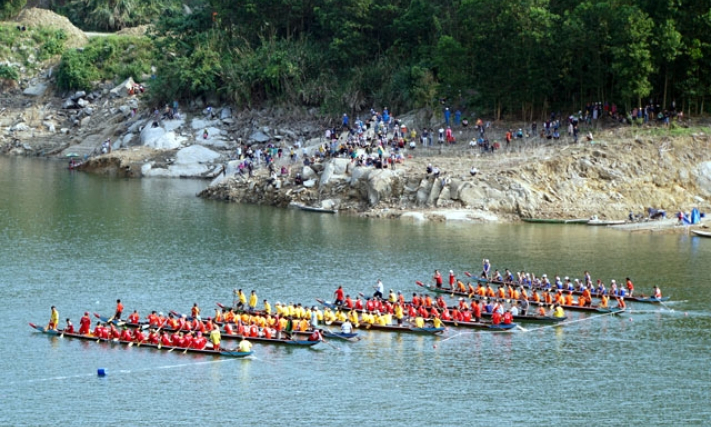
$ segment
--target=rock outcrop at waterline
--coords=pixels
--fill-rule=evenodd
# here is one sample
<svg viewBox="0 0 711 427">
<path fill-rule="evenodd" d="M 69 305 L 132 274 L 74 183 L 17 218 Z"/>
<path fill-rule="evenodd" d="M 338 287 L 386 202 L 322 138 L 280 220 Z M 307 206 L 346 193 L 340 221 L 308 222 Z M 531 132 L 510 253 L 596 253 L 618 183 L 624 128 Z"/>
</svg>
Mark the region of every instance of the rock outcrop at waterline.
<svg viewBox="0 0 711 427">
<path fill-rule="evenodd" d="M 711 154 L 708 136 L 698 135 L 661 140 L 624 139 L 560 147 L 541 147 L 518 153 L 487 155 L 472 154 L 469 159 L 437 159 L 444 168 L 439 178 L 425 173 L 426 165 L 432 158 L 411 158 L 391 169 L 377 169 L 370 167 L 358 167 L 348 159 L 332 159 L 310 166 L 293 166 L 289 177 L 270 180 L 263 172 L 250 177 L 236 173 L 234 165 L 202 192 L 199 197 L 284 207 L 294 203 L 352 212 L 368 216 L 427 218 L 445 217 L 458 219 L 491 220 L 521 217 L 551 217 L 578 218 L 596 215 L 602 218 L 626 218 L 629 212 L 642 212 L 649 206 L 665 209 L 671 213 L 696 207 L 708 211 L 711 207 L 708 200 L 711 196 Z M 292 177 L 299 171 L 305 182 L 298 186 Z M 474 177 L 468 172 L 473 163 L 481 171 Z"/>
</svg>

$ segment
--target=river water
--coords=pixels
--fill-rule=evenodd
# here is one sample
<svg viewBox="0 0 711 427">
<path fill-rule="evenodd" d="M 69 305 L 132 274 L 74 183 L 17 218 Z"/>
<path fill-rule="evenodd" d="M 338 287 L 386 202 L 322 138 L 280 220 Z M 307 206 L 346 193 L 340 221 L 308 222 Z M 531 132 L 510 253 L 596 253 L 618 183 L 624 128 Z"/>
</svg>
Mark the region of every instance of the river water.
<svg viewBox="0 0 711 427">
<path fill-rule="evenodd" d="M 247 425 L 468 425 L 709 425 L 711 421 L 710 311 L 711 239 L 674 235 L 632 234 L 595 227 L 517 224 L 419 223 L 354 218 L 200 200 L 194 196 L 207 184 L 201 181 L 148 179 L 134 180 L 111 179 L 67 171 L 64 164 L 40 160 L 0 158 L 0 323 L 9 334 L 0 343 L 0 425 L 212 425 L 226 422 Z M 71 317 L 76 325 L 84 310 L 110 314 L 117 298 L 143 315 L 154 309 L 187 311 L 196 302 L 209 314 L 217 301 L 230 302 L 232 288 L 255 289 L 262 300 L 311 303 L 315 297 L 329 298 L 340 283 L 350 294 L 369 293 L 378 277 L 390 288 L 412 295 L 415 280 L 429 281 L 434 269 L 477 272 L 485 256 L 495 267 L 582 278 L 584 269 L 606 281 L 632 276 L 638 291 L 647 292 L 656 284 L 676 301 L 661 307 L 633 304 L 634 313 L 622 317 L 570 315 L 576 321 L 560 328 L 524 325 L 527 331 L 496 333 L 449 330 L 442 338 L 363 332 L 361 342 L 321 344 L 319 349 L 294 349 L 255 345 L 252 360 L 225 360 L 47 337 L 32 331 L 26 322 L 47 323 L 51 305 L 58 306 L 61 318 Z M 96 377 L 98 367 L 108 370 L 105 378 Z"/>
</svg>

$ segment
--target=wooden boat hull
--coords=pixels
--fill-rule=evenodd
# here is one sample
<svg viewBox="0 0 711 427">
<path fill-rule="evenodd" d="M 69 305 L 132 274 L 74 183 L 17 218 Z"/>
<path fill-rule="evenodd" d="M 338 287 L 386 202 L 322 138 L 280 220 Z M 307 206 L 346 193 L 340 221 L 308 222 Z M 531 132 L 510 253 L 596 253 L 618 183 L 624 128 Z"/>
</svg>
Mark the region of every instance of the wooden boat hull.
<svg viewBox="0 0 711 427">
<path fill-rule="evenodd" d="M 83 335 L 75 333 L 65 333 L 61 331 L 48 331 L 30 322 L 30 326 L 36 330 L 45 334 L 85 340 L 102 342 L 114 344 L 119 344 L 127 346 L 133 346 L 164 351 L 176 351 L 186 353 L 209 355 L 221 357 L 243 358 L 252 355 L 253 351 L 245 352 L 236 351 L 236 349 L 228 349 L 217 351 L 210 349 L 203 349 L 187 348 L 171 346 L 161 346 L 145 342 L 140 344 L 135 342 L 120 340 L 113 340 L 98 338 L 92 335 Z"/>
<path fill-rule="evenodd" d="M 506 324 L 501 324 L 495 325 L 490 323 L 474 322 L 470 322 L 447 320 L 442 321 L 445 325 L 456 327 L 471 328 L 480 330 L 495 331 L 502 331 L 514 329 L 517 325 L 516 323 Z"/>
</svg>

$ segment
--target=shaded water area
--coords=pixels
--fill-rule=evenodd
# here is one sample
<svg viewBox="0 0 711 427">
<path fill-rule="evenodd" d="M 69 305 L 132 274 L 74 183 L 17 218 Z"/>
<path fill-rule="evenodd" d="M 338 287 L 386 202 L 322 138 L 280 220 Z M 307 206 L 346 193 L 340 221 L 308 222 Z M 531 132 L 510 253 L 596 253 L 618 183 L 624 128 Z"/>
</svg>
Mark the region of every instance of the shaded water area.
<svg viewBox="0 0 711 427">
<path fill-rule="evenodd" d="M 710 317 L 711 239 L 674 235 L 630 234 L 596 227 L 516 224 L 417 223 L 371 220 L 200 200 L 194 195 L 206 185 L 205 181 L 111 179 L 66 171 L 65 164 L 38 160 L 0 158 L 0 323 L 8 333 L 0 343 L 0 383 L 3 389 L 0 407 L 0 425 L 175 425 L 208 425 L 226 421 L 250 425 L 355 425 L 483 425 L 488 423 L 550 425 L 705 425 L 711 422 Z M 70 316 L 76 325 L 84 311 L 110 313 L 117 298 L 143 315 L 154 309 L 188 311 L 195 301 L 210 315 L 216 301 L 230 302 L 232 288 L 255 289 L 262 300 L 311 303 L 315 297 L 330 298 L 339 283 L 351 294 L 370 293 L 378 277 L 390 288 L 412 295 L 415 280 L 429 281 L 434 269 L 478 272 L 483 257 L 491 259 L 494 267 L 581 278 L 585 269 L 596 279 L 633 279 L 639 292 L 647 292 L 657 283 L 674 301 L 663 307 L 633 304 L 634 314 L 618 317 L 569 314 L 577 321 L 560 328 L 524 325 L 528 332 L 492 333 L 450 329 L 441 337 L 365 332 L 360 343 L 333 343 L 338 349 L 321 344 L 317 350 L 255 345 L 252 360 L 226 360 L 48 337 L 32 332 L 26 322 L 47 323 L 50 305 L 57 305 L 62 319 Z M 98 367 L 108 370 L 107 378 L 96 378 Z"/>
</svg>

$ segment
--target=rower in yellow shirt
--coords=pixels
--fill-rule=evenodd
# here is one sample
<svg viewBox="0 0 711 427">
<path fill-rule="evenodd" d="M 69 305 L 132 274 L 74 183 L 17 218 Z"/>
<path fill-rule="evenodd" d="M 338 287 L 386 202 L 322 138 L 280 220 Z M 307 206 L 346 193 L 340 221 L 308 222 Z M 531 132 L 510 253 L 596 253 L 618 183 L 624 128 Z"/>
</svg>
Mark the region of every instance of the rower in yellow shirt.
<svg viewBox="0 0 711 427">
<path fill-rule="evenodd" d="M 358 328 L 360 323 L 359 320 L 358 314 L 355 310 L 351 310 L 348 314 L 348 319 L 354 327 Z"/>
<path fill-rule="evenodd" d="M 435 328 L 441 328 L 442 326 L 442 322 L 439 318 L 435 317 L 432 320 L 433 324 Z"/>
<path fill-rule="evenodd" d="M 424 328 L 425 324 L 424 320 L 421 316 L 417 316 L 415 319 L 415 326 L 419 328 Z"/>
</svg>

